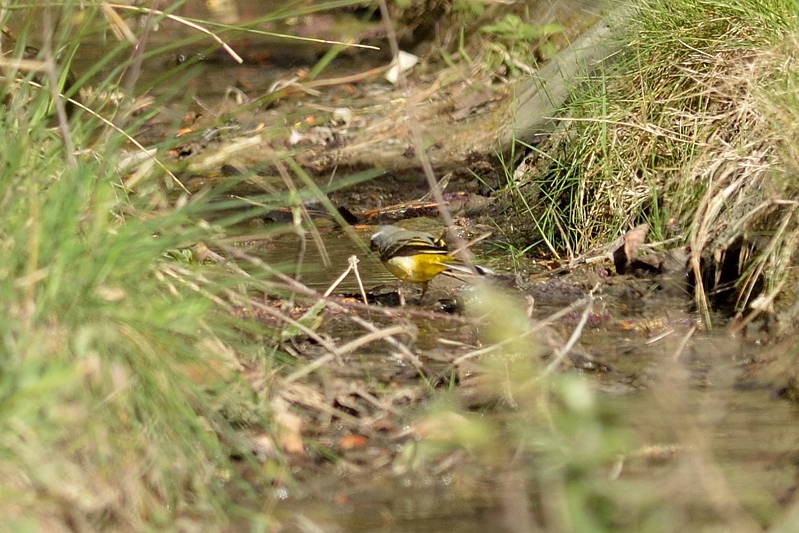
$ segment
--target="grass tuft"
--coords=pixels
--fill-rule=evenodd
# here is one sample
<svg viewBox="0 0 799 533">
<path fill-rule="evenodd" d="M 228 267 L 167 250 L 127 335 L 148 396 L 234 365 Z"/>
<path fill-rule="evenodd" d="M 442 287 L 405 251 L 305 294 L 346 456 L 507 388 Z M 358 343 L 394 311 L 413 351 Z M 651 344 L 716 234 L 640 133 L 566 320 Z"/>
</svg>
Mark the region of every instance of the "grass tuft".
<svg viewBox="0 0 799 533">
<path fill-rule="evenodd" d="M 178 196 L 171 178 L 153 173 L 133 191 L 127 188 L 116 166 L 129 149 L 128 136 L 89 115 L 54 129 L 51 82 L 37 70 L 4 70 L 4 105 L 0 110 L 0 153 L 4 154 L 0 175 L 0 302 L 4 311 L 0 321 L 0 473 L 0 507 L 8 530 L 108 531 L 194 529 L 227 524 L 237 504 L 228 485 L 240 483 L 230 456 L 249 452 L 243 434 L 268 431 L 266 401 L 237 373 L 243 360 L 252 370 L 273 365 L 256 339 L 272 338 L 266 327 L 236 319 L 234 306 L 217 296 L 232 288 L 247 291 L 247 277 L 208 266 L 177 261 L 175 252 L 221 231 L 199 221 L 208 208 L 208 195 Z M 13 13 L 20 32 L 7 57 L 31 59 L 34 65 L 44 64 L 46 51 L 34 52 L 26 45 L 36 18 L 35 10 Z M 53 19 L 82 21 L 79 31 L 92 27 L 85 17 L 100 17 L 98 10 L 81 11 L 67 2 Z M 58 33 L 52 49 L 70 55 L 84 34 Z M 118 70 L 95 87 L 99 93 L 118 86 Z M 75 150 L 64 140 L 67 132 Z"/>
<path fill-rule="evenodd" d="M 698 282 L 697 303 L 706 312 L 710 301 L 738 312 L 757 301 L 755 311 L 772 310 L 779 288 L 786 283 L 786 267 L 797 248 L 788 228 L 799 196 L 799 183 L 792 179 L 794 140 L 784 133 L 795 130 L 796 104 L 785 97 L 795 82 L 792 67 L 796 53 L 793 2 L 709 2 L 648 0 L 640 6 L 634 21 L 622 37 L 628 43 L 600 74 L 587 82 L 565 110 L 561 126 L 543 150 L 554 162 L 538 157 L 538 166 L 523 179 L 510 182 L 513 193 L 524 197 L 527 207 L 518 210 L 541 230 L 538 239 L 577 254 L 614 239 L 619 233 L 647 221 L 655 241 L 679 235 L 691 250 L 690 266 Z"/>
</svg>

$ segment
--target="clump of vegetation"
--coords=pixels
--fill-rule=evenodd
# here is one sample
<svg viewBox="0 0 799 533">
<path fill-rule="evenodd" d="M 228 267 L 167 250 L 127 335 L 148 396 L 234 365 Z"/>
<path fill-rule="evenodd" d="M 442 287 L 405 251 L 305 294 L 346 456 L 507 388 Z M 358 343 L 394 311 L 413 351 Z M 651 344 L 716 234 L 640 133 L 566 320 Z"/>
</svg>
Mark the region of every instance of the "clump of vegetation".
<svg viewBox="0 0 799 533">
<path fill-rule="evenodd" d="M 708 296 L 722 296 L 731 309 L 741 311 L 752 305 L 757 311 L 772 310 L 780 292 L 797 281 L 789 275 L 792 257 L 796 256 L 795 203 L 799 197 L 799 184 L 794 177 L 796 142 L 790 133 L 796 129 L 797 107 L 791 96 L 795 85 L 796 29 L 792 2 L 681 2 L 677 5 L 656 0 L 643 2 L 623 37 L 627 44 L 596 78 L 588 80 L 565 111 L 562 124 L 544 149 L 537 170 L 513 184 L 513 190 L 546 239 L 576 254 L 615 238 L 620 232 L 645 221 L 651 225 L 655 240 L 678 235 L 690 248 L 690 268 L 698 281 L 697 302 L 706 310 Z"/>
<path fill-rule="evenodd" d="M 99 5 L 66 5 L 3 11 L 16 31 L 17 43 L 4 40 L 4 104 L 0 109 L 2 167 L 0 171 L 0 301 L 2 305 L 0 363 L 0 470 L 3 481 L 0 502 L 5 528 L 16 531 L 124 531 L 224 524 L 232 517 L 231 484 L 243 486 L 229 458 L 235 455 L 252 456 L 242 430 L 255 434 L 268 432 L 266 396 L 258 393 L 236 372 L 244 361 L 253 371 L 273 365 L 258 338 L 270 335 L 264 327 L 234 319 L 234 306 L 217 296 L 234 287 L 247 289 L 246 277 L 229 272 L 220 277 L 212 267 L 178 262 L 175 253 L 220 230 L 197 222 L 208 201 L 187 195 L 167 172 L 159 171 L 134 186 L 123 177 L 136 175 L 121 154 L 138 152 L 127 134 L 86 110 L 68 116 L 53 111 L 55 101 L 64 109 L 57 83 L 82 40 L 108 23 Z M 129 58 L 130 42 L 111 48 L 101 63 L 120 66 L 94 88 L 99 92 L 118 88 L 120 71 L 137 60 Z M 138 116 L 117 115 L 117 123 L 132 131 L 159 110 L 158 103 Z M 65 21 L 56 32 L 47 21 Z M 53 42 L 35 38 L 43 29 Z"/>
<path fill-rule="evenodd" d="M 457 0 L 453 2 L 429 1 L 410 2 L 404 6 L 397 3 L 397 15 L 403 35 L 412 32 L 412 39 L 405 39 L 406 45 L 415 46 L 421 41 L 435 40 L 439 46 L 442 57 L 450 65 L 464 60 L 470 66 L 479 67 L 485 78 L 516 79 L 521 76 L 528 76 L 534 72 L 538 63 L 550 59 L 567 43 L 566 30 L 561 24 L 553 21 L 555 9 L 542 12 L 527 4 L 508 5 L 494 4 L 477 0 Z"/>
</svg>

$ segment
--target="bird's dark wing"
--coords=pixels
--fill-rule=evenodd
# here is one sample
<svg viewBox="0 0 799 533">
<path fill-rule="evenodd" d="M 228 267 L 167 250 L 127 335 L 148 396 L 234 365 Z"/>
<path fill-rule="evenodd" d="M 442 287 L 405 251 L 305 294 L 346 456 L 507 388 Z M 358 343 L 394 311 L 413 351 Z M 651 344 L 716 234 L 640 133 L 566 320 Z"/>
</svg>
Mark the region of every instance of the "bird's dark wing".
<svg viewBox="0 0 799 533">
<path fill-rule="evenodd" d="M 399 239 L 385 250 L 386 253 L 381 255 L 387 257 L 391 257 L 410 256 L 422 254 L 448 254 L 449 250 L 445 242 L 441 239 L 428 234 L 421 234 L 414 232 L 408 232 L 414 234 L 406 239 Z"/>
</svg>

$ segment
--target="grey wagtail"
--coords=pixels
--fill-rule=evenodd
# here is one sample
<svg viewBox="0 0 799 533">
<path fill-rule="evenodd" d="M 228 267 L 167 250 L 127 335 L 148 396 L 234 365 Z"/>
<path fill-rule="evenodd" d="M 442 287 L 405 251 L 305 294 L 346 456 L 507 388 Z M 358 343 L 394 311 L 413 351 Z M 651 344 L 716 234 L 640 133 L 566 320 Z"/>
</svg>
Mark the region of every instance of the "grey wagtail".
<svg viewBox="0 0 799 533">
<path fill-rule="evenodd" d="M 450 251 L 443 239 L 425 232 L 408 230 L 390 225 L 382 227 L 371 236 L 370 249 L 377 252 L 381 261 L 388 271 L 402 281 L 398 290 L 401 305 L 405 304 L 402 283 L 405 281 L 422 284 L 422 292 L 419 302 L 421 302 L 427 290 L 429 281 L 446 270 L 454 270 L 474 274 L 488 274 L 490 270 L 480 267 L 470 267 L 452 256 Z"/>
</svg>

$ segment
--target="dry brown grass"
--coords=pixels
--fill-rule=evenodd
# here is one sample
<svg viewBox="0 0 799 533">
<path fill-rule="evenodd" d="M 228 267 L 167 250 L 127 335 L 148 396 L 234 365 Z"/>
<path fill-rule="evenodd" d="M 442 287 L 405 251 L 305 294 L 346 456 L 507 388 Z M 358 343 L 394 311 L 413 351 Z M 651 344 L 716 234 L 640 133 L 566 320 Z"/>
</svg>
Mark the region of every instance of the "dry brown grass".
<svg viewBox="0 0 799 533">
<path fill-rule="evenodd" d="M 652 225 L 655 240 L 678 236 L 690 249 L 689 267 L 697 281 L 696 304 L 706 315 L 711 303 L 747 314 L 747 321 L 764 311 L 786 311 L 779 294 L 796 281 L 790 270 L 796 253 L 795 207 L 799 194 L 799 182 L 795 179 L 797 102 L 794 96 L 796 40 L 781 38 L 791 33 L 788 23 L 775 12 L 745 14 L 736 6 L 686 4 L 688 13 L 676 14 L 653 0 L 642 9 L 631 33 L 632 39 L 620 56 L 571 103 L 560 128 L 545 149 L 556 161 L 528 179 L 527 197 L 537 201 L 532 211 L 549 242 L 556 242 L 575 253 L 612 240 L 621 232 L 645 221 Z"/>
</svg>

